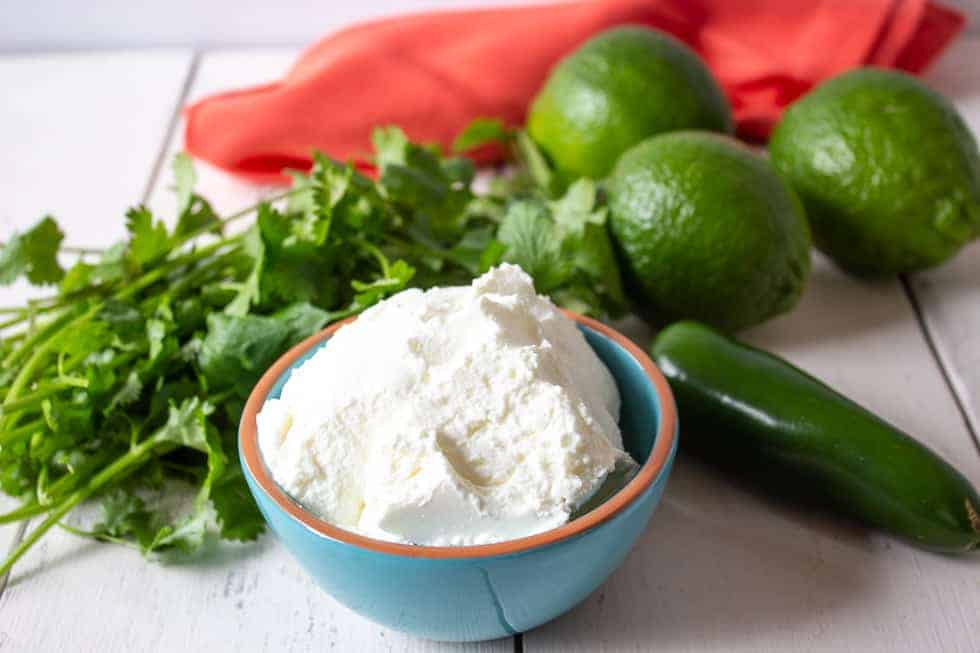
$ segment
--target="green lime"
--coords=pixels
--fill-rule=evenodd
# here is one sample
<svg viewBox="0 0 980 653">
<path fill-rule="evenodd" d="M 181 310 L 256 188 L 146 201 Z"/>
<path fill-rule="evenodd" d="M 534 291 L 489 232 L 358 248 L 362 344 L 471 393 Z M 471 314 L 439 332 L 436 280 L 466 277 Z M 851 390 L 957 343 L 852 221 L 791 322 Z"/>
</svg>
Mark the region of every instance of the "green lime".
<svg viewBox="0 0 980 653">
<path fill-rule="evenodd" d="M 731 111 L 722 91 L 698 55 L 673 37 L 647 28 L 630 26 L 608 30 L 590 39 L 577 50 L 560 61 L 531 105 L 527 123 L 528 132 L 555 165 L 561 179 L 566 183 L 581 176 L 600 178 L 607 174 L 624 151 L 646 138 L 660 133 L 684 129 L 706 129 L 730 133 L 734 130 Z"/>
<path fill-rule="evenodd" d="M 770 143 L 771 159 L 799 194 L 807 210 L 816 245 L 846 269 L 862 276 L 890 276 L 935 265 L 947 260 L 980 232 L 980 158 L 976 141 L 950 102 L 913 78 L 898 72 L 867 68 L 852 71 L 825 82 L 789 108 L 775 130 Z"/>
<path fill-rule="evenodd" d="M 661 323 L 691 317 L 733 332 L 793 308 L 802 292 L 810 270 L 810 237 L 803 208 L 795 195 L 766 160 L 728 136 L 694 131 L 666 134 L 652 138 L 628 150 L 619 160 L 605 184 L 610 208 L 610 226 L 622 255 L 627 279 L 638 295 L 639 308 Z"/>
</svg>

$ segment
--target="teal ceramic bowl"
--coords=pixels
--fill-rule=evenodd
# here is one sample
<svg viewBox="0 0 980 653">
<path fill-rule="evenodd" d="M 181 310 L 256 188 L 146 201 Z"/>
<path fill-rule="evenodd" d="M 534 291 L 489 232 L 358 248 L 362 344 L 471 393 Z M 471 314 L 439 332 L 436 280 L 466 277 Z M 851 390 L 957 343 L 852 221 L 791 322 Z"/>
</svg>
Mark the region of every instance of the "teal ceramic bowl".
<svg viewBox="0 0 980 653">
<path fill-rule="evenodd" d="M 569 313 L 615 378 L 622 398 L 620 425 L 626 449 L 642 464 L 639 473 L 628 485 L 596 509 L 556 529 L 525 538 L 487 545 L 460 547 L 413 546 L 375 540 L 339 528 L 315 517 L 289 497 L 272 479 L 260 456 L 257 440 L 256 415 L 268 397 L 277 397 L 293 369 L 311 356 L 342 324 L 336 324 L 292 349 L 267 371 L 252 393 L 245 408 L 239 434 L 240 455 L 250 489 L 274 534 L 326 592 L 355 612 L 384 626 L 434 640 L 474 641 L 498 638 L 532 629 L 568 611 L 598 587 L 621 562 L 648 522 L 664 491 L 676 449 L 678 424 L 672 396 L 666 381 L 645 353 L 622 335 L 596 321 Z"/>
</svg>

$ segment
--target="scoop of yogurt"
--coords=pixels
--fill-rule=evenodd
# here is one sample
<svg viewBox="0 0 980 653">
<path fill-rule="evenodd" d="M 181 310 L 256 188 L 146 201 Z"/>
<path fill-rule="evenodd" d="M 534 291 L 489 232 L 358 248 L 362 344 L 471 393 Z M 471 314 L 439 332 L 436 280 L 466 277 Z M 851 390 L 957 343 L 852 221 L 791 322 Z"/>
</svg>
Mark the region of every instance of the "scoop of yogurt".
<svg viewBox="0 0 980 653">
<path fill-rule="evenodd" d="M 355 322 L 342 328 L 289 378 L 279 399 L 270 399 L 258 415 L 259 447 L 275 481 L 316 516 L 347 530 L 387 541 L 439 546 L 484 544 L 523 537 L 557 527 L 594 494 L 617 464 L 630 463 L 617 425 L 620 399 L 614 380 L 574 324 L 546 298 L 536 295 L 531 278 L 515 265 L 501 265 L 466 286 L 404 291 L 364 312 Z"/>
</svg>

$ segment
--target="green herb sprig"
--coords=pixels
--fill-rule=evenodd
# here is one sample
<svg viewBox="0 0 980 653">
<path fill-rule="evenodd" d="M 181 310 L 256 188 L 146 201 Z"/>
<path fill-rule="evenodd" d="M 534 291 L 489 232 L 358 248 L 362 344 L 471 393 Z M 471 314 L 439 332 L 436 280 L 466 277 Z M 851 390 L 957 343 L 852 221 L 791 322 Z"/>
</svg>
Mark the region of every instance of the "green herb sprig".
<svg viewBox="0 0 980 653">
<path fill-rule="evenodd" d="M 81 536 L 136 547 L 146 555 L 197 550 L 211 532 L 227 540 L 252 541 L 263 531 L 263 522 L 248 492 L 236 456 L 236 430 L 245 398 L 262 372 L 290 346 L 336 320 L 356 314 L 404 288 L 465 283 L 503 260 L 518 263 L 535 278 L 539 291 L 576 310 L 596 315 L 620 312 L 625 306 L 618 270 L 604 226 L 605 210 L 594 183 L 581 180 L 556 199 L 544 160 L 527 138 L 493 121 L 478 121 L 457 141 L 462 150 L 497 140 L 514 147 L 525 164 L 483 196 L 473 193 L 474 165 L 462 156 L 444 156 L 435 148 L 412 143 L 398 128 L 381 128 L 374 135 L 377 181 L 317 153 L 310 174 L 294 173 L 292 189 L 230 216 L 218 217 L 207 200 L 194 192 L 196 177 L 189 158 L 180 154 L 172 165 L 179 208 L 172 229 L 141 205 L 126 213 L 127 239 L 104 250 L 68 248 L 58 222 L 48 216 L 0 246 L 0 285 L 23 278 L 35 285 L 55 287 L 50 295 L 0 310 L 0 489 L 23 503 L 0 517 L 0 524 L 35 518 L 39 520 L 0 567 L 1 576 L 55 524 Z M 62 523 L 80 503 L 100 496 L 103 518 L 87 531 Z M 191 506 L 174 516 L 161 499 L 175 482 L 196 488 Z M 230 223 L 251 220 L 246 229 L 231 234 Z"/>
</svg>

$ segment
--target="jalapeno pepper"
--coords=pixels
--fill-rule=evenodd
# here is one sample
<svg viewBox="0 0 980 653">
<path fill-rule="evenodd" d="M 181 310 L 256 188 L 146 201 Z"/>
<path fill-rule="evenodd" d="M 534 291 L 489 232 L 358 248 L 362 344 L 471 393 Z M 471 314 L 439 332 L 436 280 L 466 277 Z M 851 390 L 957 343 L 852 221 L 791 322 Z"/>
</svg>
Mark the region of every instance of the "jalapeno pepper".
<svg viewBox="0 0 980 653">
<path fill-rule="evenodd" d="M 652 354 L 673 389 L 681 419 L 681 446 L 733 469 L 771 488 L 808 496 L 833 509 L 845 511 L 865 523 L 905 539 L 926 549 L 950 554 L 980 549 L 980 496 L 963 475 L 926 446 L 809 375 L 776 356 L 735 341 L 697 322 L 678 322 L 663 330 L 652 345 Z"/>
</svg>

